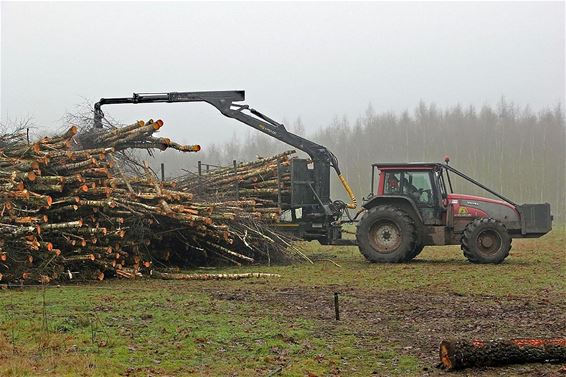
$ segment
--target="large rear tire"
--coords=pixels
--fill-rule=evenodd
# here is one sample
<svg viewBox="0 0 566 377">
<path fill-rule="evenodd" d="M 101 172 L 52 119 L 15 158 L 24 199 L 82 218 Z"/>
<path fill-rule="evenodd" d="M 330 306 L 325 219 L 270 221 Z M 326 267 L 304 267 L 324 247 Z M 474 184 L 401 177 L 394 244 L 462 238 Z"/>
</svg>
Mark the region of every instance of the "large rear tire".
<svg viewBox="0 0 566 377">
<path fill-rule="evenodd" d="M 509 254 L 511 247 L 511 238 L 508 233 L 506 228 L 501 222 L 488 218 L 476 219 L 467 225 L 461 240 L 461 249 L 468 260 L 473 263 L 486 264 L 490 263 L 495 264 L 501 263 Z"/>
<path fill-rule="evenodd" d="M 372 262 L 389 263 L 397 263 L 409 261 L 414 257 L 413 254 L 417 237 L 416 228 L 413 221 L 409 215 L 400 209 L 387 205 L 383 205 L 372 208 L 366 212 L 358 224 L 356 235 L 360 251 L 366 259 Z"/>
</svg>

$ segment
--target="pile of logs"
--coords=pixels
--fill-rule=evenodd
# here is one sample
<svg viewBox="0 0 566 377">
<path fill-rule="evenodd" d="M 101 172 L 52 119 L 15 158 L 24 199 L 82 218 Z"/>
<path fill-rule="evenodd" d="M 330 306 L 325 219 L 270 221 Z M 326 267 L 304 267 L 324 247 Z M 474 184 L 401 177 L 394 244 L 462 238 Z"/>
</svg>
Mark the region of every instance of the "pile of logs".
<svg viewBox="0 0 566 377">
<path fill-rule="evenodd" d="M 116 161 L 114 154 L 128 148 L 173 148 L 185 152 L 199 151 L 200 147 L 180 145 L 168 139 L 154 137 L 153 133 L 163 126 L 163 121 L 151 121 L 89 135 L 90 143 L 78 135 L 75 126 L 62 135 L 44 138 L 32 143 L 21 133 L 0 136 L 0 282 L 46 282 L 71 278 L 103 280 L 106 276 L 135 277 L 156 267 L 210 265 L 226 262 L 235 264 L 259 262 L 275 257 L 288 245 L 288 241 L 267 227 L 266 223 L 277 220 L 262 199 L 243 196 L 236 200 L 196 200 L 186 187 L 179 191 L 175 182 L 159 182 L 145 163 L 144 175 L 128 177 Z M 253 165 L 256 170 L 266 170 L 258 165 Z"/>
<path fill-rule="evenodd" d="M 190 174 L 176 179 L 177 187 L 180 191 L 193 193 L 200 198 L 215 198 L 219 201 L 230 200 L 237 200 L 250 203 L 254 207 L 252 211 L 262 213 L 262 218 L 266 220 L 277 220 L 281 214 L 281 202 L 289 202 L 289 197 L 291 190 L 290 160 L 294 158 L 295 151 L 291 150 L 268 158 L 259 158 L 254 161 L 241 163 L 232 167 L 225 167 L 212 170 L 199 174 Z"/>
</svg>

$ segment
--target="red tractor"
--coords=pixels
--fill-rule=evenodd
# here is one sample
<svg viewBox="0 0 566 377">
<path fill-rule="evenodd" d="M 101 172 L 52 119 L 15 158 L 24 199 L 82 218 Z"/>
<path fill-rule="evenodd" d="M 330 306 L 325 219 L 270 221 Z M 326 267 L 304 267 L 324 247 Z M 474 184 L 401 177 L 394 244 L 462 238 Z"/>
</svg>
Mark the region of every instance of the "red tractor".
<svg viewBox="0 0 566 377">
<path fill-rule="evenodd" d="M 466 258 L 473 263 L 501 263 L 509 254 L 512 238 L 537 238 L 551 231 L 552 218 L 549 203 L 518 205 L 448 165 L 448 157 L 444 163 L 385 163 L 372 165 L 372 188 L 370 196 L 364 202 L 363 206 L 366 211 L 358 223 L 356 235 L 358 245 L 361 252 L 369 261 L 396 263 L 409 261 L 414 258 L 428 245 L 449 245 L 460 244 Z M 453 193 L 450 172 L 495 195 L 499 200 L 482 197 Z M 378 181 L 376 192 L 373 184 Z"/>
</svg>

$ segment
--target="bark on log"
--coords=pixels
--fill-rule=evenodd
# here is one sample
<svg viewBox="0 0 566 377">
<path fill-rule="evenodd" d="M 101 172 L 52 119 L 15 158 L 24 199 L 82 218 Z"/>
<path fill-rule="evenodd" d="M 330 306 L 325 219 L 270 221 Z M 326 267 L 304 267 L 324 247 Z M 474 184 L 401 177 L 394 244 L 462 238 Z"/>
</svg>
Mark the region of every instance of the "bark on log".
<svg viewBox="0 0 566 377">
<path fill-rule="evenodd" d="M 566 361 L 566 338 L 553 338 L 549 339 L 541 338 L 529 339 L 491 340 L 488 341 L 476 340 L 446 340 L 441 342 L 439 354 L 441 363 L 443 367 L 449 370 L 454 370 L 472 367 L 493 366 L 518 363 L 547 362 L 550 361 Z"/>
</svg>

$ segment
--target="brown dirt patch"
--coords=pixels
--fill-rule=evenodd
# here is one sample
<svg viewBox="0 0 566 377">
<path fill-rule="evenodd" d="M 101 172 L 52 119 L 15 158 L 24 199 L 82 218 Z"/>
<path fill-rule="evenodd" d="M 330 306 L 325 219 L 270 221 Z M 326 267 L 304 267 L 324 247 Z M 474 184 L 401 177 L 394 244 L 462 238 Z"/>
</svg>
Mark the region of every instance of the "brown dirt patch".
<svg viewBox="0 0 566 377">
<path fill-rule="evenodd" d="M 241 288 L 227 291 L 207 290 L 216 299 L 259 304 L 263 315 L 281 314 L 290 318 L 302 317 L 316 321 L 317 327 L 315 336 L 330 341 L 336 333 L 354 335 L 357 340 L 353 346 L 375 351 L 390 350 L 418 357 L 425 366 L 422 375 L 434 375 L 446 373 L 434 368 L 438 361 L 438 346 L 443 339 L 458 338 L 486 339 L 532 337 L 554 337 L 566 335 L 566 305 L 562 297 L 532 297 L 520 296 L 498 297 L 494 296 L 446 294 L 415 291 L 405 292 L 336 287 L 290 288 L 270 291 L 256 288 Z M 560 365 L 544 364 L 533 364 L 471 370 L 459 373 L 471 375 L 518 375 L 541 376 L 559 375 Z M 335 291 L 340 293 L 341 321 L 334 321 L 333 295 Z"/>
</svg>

